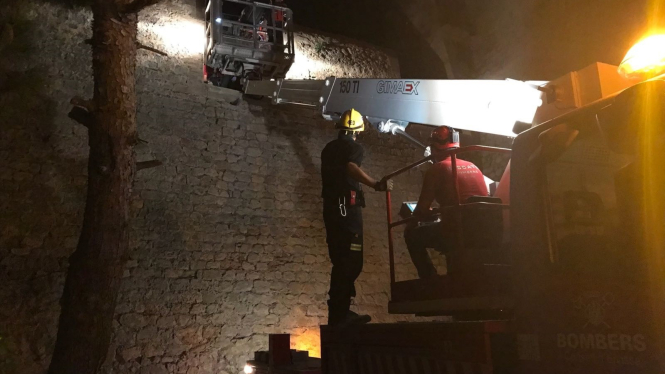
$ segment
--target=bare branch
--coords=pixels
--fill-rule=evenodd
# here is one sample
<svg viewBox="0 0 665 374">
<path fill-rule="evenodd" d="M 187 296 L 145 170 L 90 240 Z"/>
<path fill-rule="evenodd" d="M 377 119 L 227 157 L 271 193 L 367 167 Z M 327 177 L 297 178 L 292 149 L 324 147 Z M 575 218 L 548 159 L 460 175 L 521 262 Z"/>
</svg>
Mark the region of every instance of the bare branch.
<svg viewBox="0 0 665 374">
<path fill-rule="evenodd" d="M 121 13 L 137 13 L 149 6 L 155 5 L 162 0 L 135 0 L 123 6 L 120 10 Z"/>
<path fill-rule="evenodd" d="M 136 165 L 136 169 L 137 171 L 145 169 L 157 167 L 162 165 L 162 162 L 158 160 L 150 160 L 152 161 L 137 162 Z"/>
<path fill-rule="evenodd" d="M 129 143 L 134 146 L 141 144 L 148 144 L 148 141 L 144 140 L 140 138 L 139 137 L 137 133 L 133 134 L 135 135 L 129 137 Z"/>
<path fill-rule="evenodd" d="M 74 106 L 69 113 L 68 116 L 72 119 L 89 128 L 91 127 L 93 122 L 92 113 L 95 109 L 95 105 L 91 100 L 87 100 L 82 98 L 78 96 L 74 96 L 69 102 Z"/>
<path fill-rule="evenodd" d="M 137 41 L 136 43 L 136 47 L 139 49 L 144 49 L 151 52 L 164 56 L 168 56 L 168 54 L 162 51 L 152 47 L 147 46 Z"/>
<path fill-rule="evenodd" d="M 70 104 L 74 105 L 76 107 L 82 108 L 88 112 L 92 112 L 95 110 L 95 106 L 92 100 L 87 100 L 82 98 L 78 96 L 74 96 L 70 101 Z"/>
<path fill-rule="evenodd" d="M 79 123 L 88 128 L 92 127 L 93 121 L 91 113 L 83 108 L 76 106 L 71 109 L 68 116 L 72 119 Z"/>
</svg>

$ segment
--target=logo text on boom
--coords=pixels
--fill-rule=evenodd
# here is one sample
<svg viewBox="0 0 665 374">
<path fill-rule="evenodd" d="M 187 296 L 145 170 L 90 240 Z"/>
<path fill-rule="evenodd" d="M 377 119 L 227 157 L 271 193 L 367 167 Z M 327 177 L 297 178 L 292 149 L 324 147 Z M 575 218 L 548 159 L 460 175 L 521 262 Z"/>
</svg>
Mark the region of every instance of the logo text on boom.
<svg viewBox="0 0 665 374">
<path fill-rule="evenodd" d="M 418 87 L 421 81 L 410 81 L 396 80 L 394 81 L 382 80 L 377 83 L 377 93 L 382 94 L 397 94 L 414 95 L 418 95 Z"/>
</svg>

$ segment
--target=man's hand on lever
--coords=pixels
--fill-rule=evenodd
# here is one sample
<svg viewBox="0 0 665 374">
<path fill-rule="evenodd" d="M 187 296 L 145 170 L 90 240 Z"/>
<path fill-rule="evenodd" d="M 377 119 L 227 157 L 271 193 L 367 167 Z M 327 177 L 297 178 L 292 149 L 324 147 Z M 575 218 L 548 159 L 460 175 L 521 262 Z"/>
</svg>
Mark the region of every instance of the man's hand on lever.
<svg viewBox="0 0 665 374">
<path fill-rule="evenodd" d="M 374 187 L 375 191 L 379 192 L 380 191 L 392 191 L 393 187 L 393 181 L 390 179 L 387 180 L 383 179 L 382 180 L 375 183 Z"/>
</svg>

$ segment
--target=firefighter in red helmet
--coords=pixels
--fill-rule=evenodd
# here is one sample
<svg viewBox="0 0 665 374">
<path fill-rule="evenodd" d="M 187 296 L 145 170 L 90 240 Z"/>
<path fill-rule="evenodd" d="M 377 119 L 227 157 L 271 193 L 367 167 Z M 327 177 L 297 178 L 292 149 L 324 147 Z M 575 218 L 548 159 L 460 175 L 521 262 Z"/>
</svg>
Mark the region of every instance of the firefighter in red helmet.
<svg viewBox="0 0 665 374">
<path fill-rule="evenodd" d="M 429 247 L 443 253 L 448 252 L 455 241 L 454 233 L 444 229 L 443 225 L 448 224 L 439 220 L 426 219 L 432 214 L 431 205 L 435 201 L 442 207 L 455 205 L 457 201 L 452 178 L 452 166 L 451 157 L 445 152 L 451 149 L 459 148 L 459 133 L 450 127 L 442 126 L 432 131 L 430 139 L 430 149 L 435 159 L 434 164 L 427 172 L 425 176 L 421 193 L 414 214 L 424 218 L 416 224 L 409 226 L 405 231 L 405 241 L 412 260 L 418 272 L 420 278 L 424 279 L 436 276 L 437 272 L 426 250 Z M 457 159 L 456 163 L 460 201 L 464 203 L 470 196 L 489 196 L 483 173 L 473 163 L 459 159 Z"/>
</svg>

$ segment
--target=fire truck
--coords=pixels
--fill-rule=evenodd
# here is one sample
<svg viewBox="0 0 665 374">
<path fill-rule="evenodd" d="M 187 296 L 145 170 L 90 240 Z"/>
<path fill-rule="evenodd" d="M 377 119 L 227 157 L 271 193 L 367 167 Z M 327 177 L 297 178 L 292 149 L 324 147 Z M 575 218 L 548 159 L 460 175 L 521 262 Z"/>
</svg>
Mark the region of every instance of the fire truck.
<svg viewBox="0 0 665 374">
<path fill-rule="evenodd" d="M 396 220 L 390 192 L 386 193 L 391 292 L 389 313 L 422 316 L 450 316 L 450 322 L 374 324 L 344 328 L 321 327 L 322 372 L 329 374 L 636 374 L 663 374 L 665 370 L 665 83 L 663 73 L 665 37 L 649 37 L 632 49 L 620 67 L 598 63 L 548 82 L 493 81 L 330 79 L 322 81 L 276 81 L 250 82 L 245 92 L 269 96 L 277 104 L 290 103 L 316 107 L 331 121 L 353 106 L 382 132 L 405 135 L 410 122 L 514 137 L 512 149 L 470 145 L 449 151 L 453 164 L 453 187 L 457 184 L 455 160 L 469 152 L 510 153 L 510 161 L 493 195 L 441 208 L 438 215 L 459 233 L 454 249 L 446 256 L 447 274 L 430 279 L 404 279 L 394 257 L 399 245 L 393 239 L 393 231 L 417 219 L 406 214 Z M 433 160 L 428 156 L 386 176 L 390 179 Z"/>
</svg>

